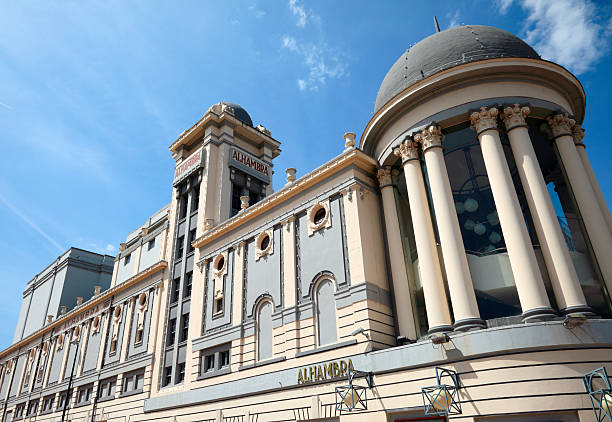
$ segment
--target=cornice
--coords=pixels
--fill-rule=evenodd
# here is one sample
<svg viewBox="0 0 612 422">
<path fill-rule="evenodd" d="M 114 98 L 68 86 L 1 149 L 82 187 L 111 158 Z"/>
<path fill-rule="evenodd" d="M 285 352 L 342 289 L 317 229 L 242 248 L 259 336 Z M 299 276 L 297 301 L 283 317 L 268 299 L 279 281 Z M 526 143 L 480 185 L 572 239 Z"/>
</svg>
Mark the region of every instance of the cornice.
<svg viewBox="0 0 612 422">
<path fill-rule="evenodd" d="M 254 205 L 241 212 L 232 218 L 208 231 L 192 242 L 192 244 L 195 248 L 199 248 L 219 238 L 259 216 L 267 212 L 272 208 L 277 206 L 294 197 L 308 188 L 313 186 L 321 181 L 350 166 L 354 165 L 374 175 L 377 169 L 377 161 L 356 148 L 345 152 L 332 160 L 300 178 L 291 184 L 258 202 Z"/>
<path fill-rule="evenodd" d="M 161 270 L 167 268 L 168 264 L 166 260 L 161 260 L 152 265 L 118 285 L 98 295 L 93 297 L 88 301 L 66 313 L 59 318 L 23 339 L 0 352 L 0 361 L 13 352 L 28 344 L 37 337 L 44 335 L 56 328 L 60 327 L 66 322 L 78 314 L 104 302 L 108 300 L 113 296 L 128 289 L 139 282 Z"/>
</svg>

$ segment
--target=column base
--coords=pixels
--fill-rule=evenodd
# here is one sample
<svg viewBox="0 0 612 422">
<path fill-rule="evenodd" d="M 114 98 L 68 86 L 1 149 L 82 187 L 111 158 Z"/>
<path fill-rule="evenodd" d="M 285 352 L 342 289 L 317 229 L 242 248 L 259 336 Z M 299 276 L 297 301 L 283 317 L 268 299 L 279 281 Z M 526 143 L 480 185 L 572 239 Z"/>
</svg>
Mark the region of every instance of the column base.
<svg viewBox="0 0 612 422">
<path fill-rule="evenodd" d="M 557 317 L 556 312 L 552 308 L 548 307 L 538 308 L 533 309 L 523 312 L 522 316 L 523 322 L 527 323 L 532 322 L 546 321 Z"/>
<path fill-rule="evenodd" d="M 589 318 L 597 318 L 598 316 L 589 305 L 578 305 L 576 306 L 572 306 L 564 308 L 559 311 L 560 315 L 564 316 L 569 314 L 578 313 L 582 314 Z"/>
<path fill-rule="evenodd" d="M 442 333 L 449 333 L 453 331 L 453 327 L 449 325 L 443 325 L 439 326 L 433 327 L 428 330 L 428 335 Z"/>
<path fill-rule="evenodd" d="M 486 328 L 486 323 L 480 318 L 467 318 L 454 322 L 454 331 L 467 331 L 481 329 Z"/>
</svg>

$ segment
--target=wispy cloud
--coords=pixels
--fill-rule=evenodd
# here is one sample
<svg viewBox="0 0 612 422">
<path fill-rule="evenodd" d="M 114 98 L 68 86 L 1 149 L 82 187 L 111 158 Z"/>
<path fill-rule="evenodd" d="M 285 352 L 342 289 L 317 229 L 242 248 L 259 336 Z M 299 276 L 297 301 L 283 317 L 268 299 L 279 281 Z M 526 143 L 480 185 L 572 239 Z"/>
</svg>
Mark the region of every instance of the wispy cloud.
<svg viewBox="0 0 612 422">
<path fill-rule="evenodd" d="M 290 10 L 297 19 L 296 24 L 299 27 L 305 27 L 308 22 L 310 16 L 306 11 L 304 7 L 299 0 L 289 0 L 289 6 Z"/>
<path fill-rule="evenodd" d="M 544 59 L 554 61 L 566 67 L 576 74 L 581 74 L 591 69 L 596 62 L 608 52 L 609 40 L 612 31 L 597 22 L 598 11 L 596 5 L 588 0 L 519 0 L 519 4 L 528 14 L 525 26 L 526 41 L 533 46 Z M 500 12 L 505 13 L 512 4 L 514 0 L 499 0 Z"/>
<path fill-rule="evenodd" d="M 514 0 L 497 0 L 496 2 L 499 8 L 499 12 L 502 14 L 506 14 L 509 8 L 512 4 Z"/>
<path fill-rule="evenodd" d="M 0 106 L 7 108 L 7 109 L 12 110 L 12 107 L 7 104 L 6 104 L 2 102 L 0 102 Z"/>
<path fill-rule="evenodd" d="M 459 24 L 460 14 L 458 9 L 454 14 L 448 13 L 446 15 L 447 20 L 448 18 L 449 23 L 448 28 L 452 28 L 458 26 Z"/>
<path fill-rule="evenodd" d="M 302 91 L 308 90 L 317 91 L 321 85 L 325 84 L 328 79 L 338 79 L 346 75 L 347 68 L 347 64 L 340 59 L 327 45 L 320 45 L 312 43 L 299 44 L 295 38 L 288 36 L 284 36 L 281 43 L 282 47 L 299 55 L 308 70 L 308 76 L 297 79 L 298 88 Z"/>
<path fill-rule="evenodd" d="M 263 10 L 259 9 L 254 5 L 252 5 L 248 7 L 248 9 L 255 17 L 255 18 L 259 19 L 263 18 L 266 14 L 267 13 Z"/>
<path fill-rule="evenodd" d="M 0 195 L 0 201 L 11 211 L 32 229 L 40 235 L 46 240 L 54 247 L 58 249 L 59 252 L 64 252 L 66 248 L 64 247 L 43 230 L 34 222 L 21 210 L 12 203 L 7 199 Z"/>
</svg>

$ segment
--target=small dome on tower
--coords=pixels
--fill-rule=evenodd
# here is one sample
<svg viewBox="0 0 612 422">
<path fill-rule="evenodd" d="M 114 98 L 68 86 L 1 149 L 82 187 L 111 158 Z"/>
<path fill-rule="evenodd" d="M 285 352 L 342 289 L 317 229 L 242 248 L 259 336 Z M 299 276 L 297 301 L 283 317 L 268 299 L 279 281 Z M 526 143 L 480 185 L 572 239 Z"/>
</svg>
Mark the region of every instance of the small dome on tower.
<svg viewBox="0 0 612 422">
<path fill-rule="evenodd" d="M 223 112 L 226 107 L 230 107 L 233 111 L 233 115 L 244 123 L 252 127 L 253 123 L 251 118 L 247 111 L 244 108 L 237 104 L 228 102 L 219 102 L 210 107 L 209 111 L 211 110 L 217 113 Z"/>
</svg>

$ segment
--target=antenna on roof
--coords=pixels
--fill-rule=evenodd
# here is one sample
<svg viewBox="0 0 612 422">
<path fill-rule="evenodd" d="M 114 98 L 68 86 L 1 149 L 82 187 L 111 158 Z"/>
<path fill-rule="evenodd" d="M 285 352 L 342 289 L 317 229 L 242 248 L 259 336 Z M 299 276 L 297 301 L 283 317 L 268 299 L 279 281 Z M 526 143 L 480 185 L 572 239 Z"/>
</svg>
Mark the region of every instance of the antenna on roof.
<svg viewBox="0 0 612 422">
<path fill-rule="evenodd" d="M 440 29 L 438 21 L 436 16 L 434 14 L 434 23 L 436 31 L 436 32 L 440 32 Z"/>
</svg>

